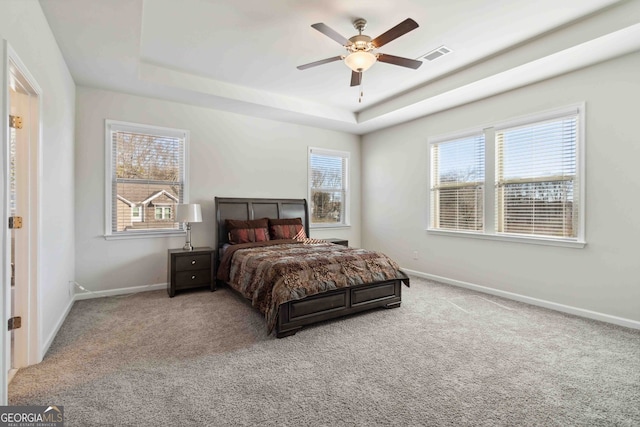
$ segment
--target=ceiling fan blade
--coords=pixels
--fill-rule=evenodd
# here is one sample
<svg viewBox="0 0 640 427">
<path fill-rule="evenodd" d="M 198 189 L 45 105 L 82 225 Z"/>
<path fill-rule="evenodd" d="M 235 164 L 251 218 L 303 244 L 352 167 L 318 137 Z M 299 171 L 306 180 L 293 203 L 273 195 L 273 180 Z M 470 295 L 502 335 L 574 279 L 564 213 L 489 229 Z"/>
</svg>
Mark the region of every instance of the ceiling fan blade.
<svg viewBox="0 0 640 427">
<path fill-rule="evenodd" d="M 378 61 L 409 68 L 416 69 L 422 65 L 421 61 L 401 57 L 385 54 L 379 54 Z"/>
<path fill-rule="evenodd" d="M 323 23 L 318 23 L 310 25 L 311 27 L 322 33 L 327 36 L 344 46 L 347 46 L 353 44 L 349 40 L 332 29 Z"/>
<path fill-rule="evenodd" d="M 371 42 L 376 48 L 380 48 L 380 47 L 401 36 L 409 32 L 418 27 L 418 25 L 412 18 L 407 18 L 407 19 L 371 41 Z"/>
<path fill-rule="evenodd" d="M 337 57 L 328 58 L 310 63 L 297 66 L 297 69 L 302 70 L 332 62 L 340 60 L 342 60 L 342 56 L 335 56 Z"/>
<path fill-rule="evenodd" d="M 351 83 L 350 85 L 351 87 L 360 85 L 362 81 L 362 72 L 360 72 L 352 71 L 351 79 Z"/>
</svg>

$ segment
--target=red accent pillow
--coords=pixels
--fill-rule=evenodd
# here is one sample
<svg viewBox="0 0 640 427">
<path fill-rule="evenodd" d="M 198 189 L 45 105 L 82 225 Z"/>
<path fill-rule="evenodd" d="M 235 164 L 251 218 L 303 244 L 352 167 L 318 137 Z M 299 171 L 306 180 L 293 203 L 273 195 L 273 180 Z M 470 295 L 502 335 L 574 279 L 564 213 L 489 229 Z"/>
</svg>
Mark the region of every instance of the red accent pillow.
<svg viewBox="0 0 640 427">
<path fill-rule="evenodd" d="M 229 244 L 235 244 L 266 241 L 270 240 L 268 228 L 268 218 L 263 218 L 261 219 L 243 221 L 245 220 L 225 220 L 225 225 L 228 232 Z"/>
<path fill-rule="evenodd" d="M 301 218 L 290 218 L 288 219 L 269 219 L 269 232 L 271 240 L 288 239 L 295 239 L 299 240 L 307 238 Z"/>
</svg>

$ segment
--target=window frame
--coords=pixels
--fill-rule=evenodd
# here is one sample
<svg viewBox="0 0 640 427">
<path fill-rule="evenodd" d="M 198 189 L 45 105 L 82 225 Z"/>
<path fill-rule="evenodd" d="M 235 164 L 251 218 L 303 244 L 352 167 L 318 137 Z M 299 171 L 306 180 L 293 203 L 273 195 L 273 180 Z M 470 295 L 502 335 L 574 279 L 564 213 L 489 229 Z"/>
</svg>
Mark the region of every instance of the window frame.
<svg viewBox="0 0 640 427">
<path fill-rule="evenodd" d="M 538 245 L 557 246 L 575 248 L 583 248 L 586 244 L 585 227 L 586 186 L 585 167 L 585 102 L 554 109 L 517 117 L 476 127 L 462 132 L 457 132 L 428 138 L 429 147 L 427 164 L 429 168 L 428 180 L 427 217 L 427 226 L 426 230 L 428 234 L 525 243 Z M 576 138 L 576 182 L 578 186 L 578 215 L 577 236 L 573 238 L 565 238 L 528 235 L 520 235 L 497 232 L 495 225 L 497 215 L 496 196 L 497 180 L 495 171 L 497 166 L 497 150 L 496 131 L 555 119 L 565 117 L 572 114 L 577 115 Z M 431 227 L 432 221 L 431 214 L 432 204 L 430 194 L 433 176 L 431 172 L 431 144 L 460 138 L 478 131 L 485 133 L 485 168 L 484 231 L 466 231 L 439 229 Z"/>
<path fill-rule="evenodd" d="M 106 119 L 105 124 L 105 219 L 105 232 L 103 237 L 107 240 L 185 236 L 186 231 L 181 223 L 178 229 L 144 229 L 125 232 L 113 232 L 112 227 L 112 204 L 116 202 L 112 191 L 114 178 L 113 171 L 114 160 L 112 156 L 113 150 L 112 131 L 134 132 L 167 137 L 183 138 L 183 166 L 182 185 L 183 199 L 181 203 L 189 203 L 189 151 L 190 131 L 183 129 L 178 129 L 145 124 Z M 140 213 L 144 212 L 144 207 Z"/>
<path fill-rule="evenodd" d="M 351 226 L 350 221 L 350 205 L 351 201 L 350 194 L 350 152 L 345 151 L 328 149 L 315 147 L 308 147 L 307 163 L 308 171 L 307 193 L 308 197 L 309 217 L 309 229 L 347 228 Z M 312 154 L 339 157 L 345 160 L 345 169 L 343 173 L 344 180 L 343 184 L 344 200 L 344 217 L 342 222 L 338 223 L 313 223 L 312 206 L 312 171 L 311 160 Z"/>
</svg>

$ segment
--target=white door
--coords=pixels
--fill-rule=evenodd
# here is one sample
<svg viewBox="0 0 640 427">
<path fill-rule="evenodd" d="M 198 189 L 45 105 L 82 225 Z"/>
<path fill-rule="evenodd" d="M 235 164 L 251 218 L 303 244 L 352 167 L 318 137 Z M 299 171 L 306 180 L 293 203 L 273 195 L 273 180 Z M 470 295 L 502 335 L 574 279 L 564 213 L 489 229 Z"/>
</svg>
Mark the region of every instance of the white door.
<svg viewBox="0 0 640 427">
<path fill-rule="evenodd" d="M 9 79 L 9 108 L 10 114 L 9 133 L 9 216 L 13 219 L 14 225 L 10 230 L 10 270 L 11 274 L 10 287 L 10 317 L 20 318 L 24 325 L 19 328 L 10 331 L 10 351 L 11 355 L 8 381 L 10 382 L 17 369 L 27 365 L 28 338 L 27 333 L 29 320 L 26 314 L 28 313 L 29 279 L 29 239 L 30 231 L 28 222 L 30 210 L 29 199 L 29 179 L 30 135 L 31 122 L 30 107 L 32 100 L 31 88 L 27 85 L 24 78 L 10 60 Z"/>
<path fill-rule="evenodd" d="M 38 187 L 39 163 L 38 158 L 40 139 L 40 89 L 17 56 L 5 41 L 2 45 L 3 66 L 0 75 L 2 83 L 2 151 L 0 155 L 3 170 L 1 191 L 3 203 L 2 216 L 2 272 L 3 276 L 2 305 L 2 352 L 3 366 L 1 379 L 0 406 L 7 403 L 7 386 L 17 369 L 39 361 L 37 317 L 37 263 Z M 20 316 L 22 327 L 7 332 L 7 320 Z M 11 217 L 13 228 L 7 228 Z M 17 227 L 20 218 L 22 227 Z"/>
<path fill-rule="evenodd" d="M 7 89 L 8 85 L 8 45 L 3 39 L 0 49 L 2 64 L 0 68 L 0 128 L 1 132 L 0 137 L 1 146 L 0 157 L 2 173 L 0 177 L 1 220 L 0 227 L 0 272 L 2 276 L 2 283 L 0 311 L 0 334 L 1 350 L 0 357 L 2 366 L 0 370 L 0 405 L 7 405 L 8 370 L 10 369 L 10 336 L 5 326 L 10 313 L 10 288 L 7 284 L 11 281 L 10 264 L 10 251 L 8 251 L 8 245 L 10 241 L 8 229 L 4 227 L 8 220 L 9 211 L 6 205 L 8 200 L 8 176 L 9 116 L 9 102 Z"/>
</svg>

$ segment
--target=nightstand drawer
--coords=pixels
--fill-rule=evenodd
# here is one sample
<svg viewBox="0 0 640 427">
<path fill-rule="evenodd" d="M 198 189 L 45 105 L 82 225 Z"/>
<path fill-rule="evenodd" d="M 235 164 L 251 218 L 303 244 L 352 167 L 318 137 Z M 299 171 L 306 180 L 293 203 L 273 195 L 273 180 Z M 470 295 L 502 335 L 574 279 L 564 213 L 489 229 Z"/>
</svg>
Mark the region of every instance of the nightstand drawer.
<svg viewBox="0 0 640 427">
<path fill-rule="evenodd" d="M 203 270 L 196 270 L 190 271 L 176 272 L 175 279 L 175 284 L 176 288 L 181 288 L 209 284 L 211 280 L 211 269 L 205 269 Z"/>
<path fill-rule="evenodd" d="M 185 256 L 183 255 L 176 257 L 175 262 L 175 267 L 176 271 L 198 270 L 209 269 L 211 266 L 211 258 L 210 254 L 203 254 L 201 255 L 189 255 Z"/>
</svg>

